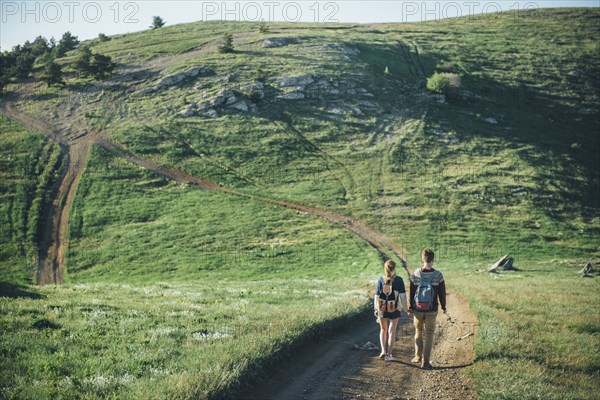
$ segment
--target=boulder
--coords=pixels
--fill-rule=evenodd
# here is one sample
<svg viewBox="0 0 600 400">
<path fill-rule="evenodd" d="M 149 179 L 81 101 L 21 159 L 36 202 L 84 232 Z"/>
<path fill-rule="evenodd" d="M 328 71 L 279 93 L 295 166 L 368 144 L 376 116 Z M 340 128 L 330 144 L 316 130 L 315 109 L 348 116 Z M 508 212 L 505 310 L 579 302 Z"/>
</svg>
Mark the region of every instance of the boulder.
<svg viewBox="0 0 600 400">
<path fill-rule="evenodd" d="M 264 90 L 264 84 L 259 82 L 255 82 L 247 85 L 242 86 L 241 89 L 242 91 L 257 90 Z"/>
<path fill-rule="evenodd" d="M 212 102 L 208 101 L 203 101 L 205 102 L 198 103 L 196 108 L 200 111 L 205 111 L 209 110 L 213 106 Z"/>
<path fill-rule="evenodd" d="M 513 265 L 514 261 L 515 260 L 507 255 L 506 255 L 501 258 L 495 263 L 488 268 L 488 272 L 495 272 L 499 269 L 506 270 L 513 270 L 515 269 Z"/>
<path fill-rule="evenodd" d="M 291 42 L 289 38 L 281 37 L 272 37 L 274 38 L 269 38 L 265 39 L 262 46 L 265 48 L 269 48 L 282 47 L 287 45 Z"/>
<path fill-rule="evenodd" d="M 587 263 L 584 267 L 580 272 L 581 273 L 583 278 L 593 278 L 596 273 L 591 263 Z"/>
<path fill-rule="evenodd" d="M 143 95 L 149 94 L 154 92 L 159 89 L 156 87 L 146 87 L 148 88 L 144 88 L 138 91 L 138 94 Z"/>
<path fill-rule="evenodd" d="M 357 48 L 343 44 L 339 43 L 328 43 L 330 44 L 319 45 L 315 47 L 319 51 L 327 53 L 343 53 L 345 59 L 351 59 L 347 56 L 355 56 L 360 54 L 360 52 Z"/>
<path fill-rule="evenodd" d="M 176 74 L 168 75 L 164 77 L 159 80 L 156 86 L 161 87 L 167 87 L 171 86 L 176 85 L 189 78 L 197 77 L 201 72 L 206 72 L 205 68 L 199 66 L 195 66 L 188 70 Z"/>
<path fill-rule="evenodd" d="M 196 106 L 195 103 L 192 103 L 188 105 L 181 110 L 180 110 L 178 114 L 184 117 L 189 117 L 195 115 L 196 112 L 195 107 Z"/>
<path fill-rule="evenodd" d="M 195 77 L 199 75 L 200 73 L 204 71 L 204 68 L 199 66 L 196 66 L 182 73 L 188 77 Z"/>
<path fill-rule="evenodd" d="M 212 103 L 213 106 L 220 106 L 227 103 L 232 97 L 235 98 L 235 93 L 230 89 L 221 89 L 213 100 Z"/>
<path fill-rule="evenodd" d="M 491 117 L 487 117 L 489 118 L 485 118 L 484 121 L 490 124 L 496 124 L 498 123 L 496 119 Z"/>
<path fill-rule="evenodd" d="M 201 116 L 210 118 L 214 118 L 218 117 L 218 113 L 217 111 L 213 109 L 209 109 L 208 111 L 198 114 Z"/>
<path fill-rule="evenodd" d="M 230 104 L 226 107 L 230 109 L 235 109 L 240 111 L 247 112 L 249 111 L 249 109 L 248 105 L 245 100 L 242 99 L 232 104 Z"/>
<path fill-rule="evenodd" d="M 310 74 L 305 74 L 303 75 L 287 77 L 282 78 L 279 82 L 280 87 L 301 86 L 305 86 L 314 82 L 313 76 Z"/>
<path fill-rule="evenodd" d="M 297 100 L 304 99 L 305 97 L 304 93 L 300 91 L 292 91 L 287 93 L 277 96 L 278 99 L 289 100 Z"/>
<path fill-rule="evenodd" d="M 235 94 L 227 98 L 226 97 L 225 106 L 229 106 L 237 103 L 240 101 L 236 96 Z"/>
<path fill-rule="evenodd" d="M 175 85 L 181 82 L 187 78 L 187 76 L 183 73 L 180 74 L 170 75 L 162 78 L 157 84 L 158 87 L 167 87 Z"/>
<path fill-rule="evenodd" d="M 578 77 L 580 76 L 580 72 L 576 70 L 571 70 L 573 71 L 569 71 L 567 75 L 573 77 Z"/>
<path fill-rule="evenodd" d="M 264 84 L 259 82 L 255 83 L 254 83 L 246 85 L 241 87 L 241 90 L 250 98 L 255 101 L 258 100 L 262 99 L 265 97 L 264 88 Z"/>
</svg>

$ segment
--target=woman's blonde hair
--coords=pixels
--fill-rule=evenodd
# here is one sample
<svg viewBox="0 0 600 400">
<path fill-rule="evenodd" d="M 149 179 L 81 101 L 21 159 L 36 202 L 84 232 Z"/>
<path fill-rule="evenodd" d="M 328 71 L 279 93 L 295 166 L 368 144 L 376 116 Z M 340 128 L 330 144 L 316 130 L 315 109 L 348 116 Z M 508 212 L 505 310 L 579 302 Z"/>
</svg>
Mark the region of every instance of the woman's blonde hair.
<svg viewBox="0 0 600 400">
<path fill-rule="evenodd" d="M 396 267 L 396 263 L 392 260 L 387 260 L 384 265 L 384 281 L 385 283 L 392 282 L 396 275 L 395 271 Z"/>
</svg>

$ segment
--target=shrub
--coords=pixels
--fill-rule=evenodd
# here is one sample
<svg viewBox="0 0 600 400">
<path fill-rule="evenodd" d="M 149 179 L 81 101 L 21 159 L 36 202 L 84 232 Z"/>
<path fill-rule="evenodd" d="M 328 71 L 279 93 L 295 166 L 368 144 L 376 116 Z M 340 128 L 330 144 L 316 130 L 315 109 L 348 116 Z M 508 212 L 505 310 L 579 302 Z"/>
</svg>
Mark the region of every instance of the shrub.
<svg viewBox="0 0 600 400">
<path fill-rule="evenodd" d="M 452 73 L 434 73 L 431 77 L 427 79 L 427 83 L 426 85 L 427 89 L 433 92 L 437 93 L 446 94 L 452 89 L 456 90 L 461 87 L 461 79 L 459 75 Z"/>
<path fill-rule="evenodd" d="M 222 39 L 222 43 L 218 48 L 219 52 L 224 53 L 230 53 L 234 51 L 233 42 L 233 36 L 229 33 L 225 33 L 227 34 L 224 34 Z"/>
</svg>

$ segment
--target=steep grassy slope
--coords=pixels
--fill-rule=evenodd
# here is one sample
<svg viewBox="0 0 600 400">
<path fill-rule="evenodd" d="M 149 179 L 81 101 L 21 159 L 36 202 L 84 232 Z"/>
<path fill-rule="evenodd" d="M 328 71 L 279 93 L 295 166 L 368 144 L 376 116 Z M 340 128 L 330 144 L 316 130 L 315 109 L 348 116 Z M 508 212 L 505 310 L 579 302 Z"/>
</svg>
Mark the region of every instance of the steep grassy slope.
<svg viewBox="0 0 600 400">
<path fill-rule="evenodd" d="M 0 268 L 3 274 L 2 281 L 20 284 L 35 284 L 35 273 L 37 269 L 38 243 L 43 225 L 44 214 L 53 185 L 61 171 L 60 147 L 36 133 L 25 131 L 16 124 L 0 116 L 0 243 Z"/>
<path fill-rule="evenodd" d="M 39 112 L 41 107 L 100 128 L 134 151 L 164 163 L 245 190 L 328 207 L 365 218 L 383 227 L 390 208 L 402 210 L 403 217 L 393 223 L 398 241 L 421 236 L 422 228 L 431 224 L 442 227 L 433 233 L 438 238 L 447 231 L 460 233 L 462 244 L 479 245 L 484 241 L 502 252 L 507 239 L 491 232 L 507 215 L 520 216 L 505 225 L 514 242 L 526 242 L 533 252 L 576 255 L 589 250 L 590 236 L 598 234 L 598 116 L 599 63 L 597 10 L 558 10 L 494 17 L 470 18 L 416 24 L 360 26 L 336 25 L 319 29 L 303 24 L 272 24 L 268 34 L 260 34 L 254 24 L 205 22 L 116 37 L 109 42 L 95 44 L 93 49 L 112 55 L 122 66 L 120 75 L 100 85 L 76 80 L 65 91 L 44 95 L 45 102 L 37 102 L 39 92 L 24 97 L 23 106 Z M 257 114 L 219 108 L 219 118 L 181 117 L 178 112 L 191 104 L 213 99 L 221 89 L 239 90 L 238 98 L 253 94 L 247 86 L 257 83 L 257 76 L 265 82 L 264 98 L 256 102 Z M 462 73 L 463 90 L 446 95 L 450 103 L 438 104 L 424 91 L 424 79 L 438 69 Z M 305 87 L 303 100 L 283 100 L 277 97 L 296 87 L 281 86 L 282 78 L 311 73 L 315 81 Z M 207 72 L 173 86 L 143 94 L 168 74 L 188 70 L 193 66 L 203 66 Z M 224 55 L 215 51 L 223 32 L 234 32 L 236 53 Z M 263 48 L 265 38 L 284 38 L 286 46 Z M 466 233 L 469 225 L 478 225 L 485 231 L 474 235 Z M 539 224 L 547 226 L 547 233 L 539 233 Z"/>
</svg>

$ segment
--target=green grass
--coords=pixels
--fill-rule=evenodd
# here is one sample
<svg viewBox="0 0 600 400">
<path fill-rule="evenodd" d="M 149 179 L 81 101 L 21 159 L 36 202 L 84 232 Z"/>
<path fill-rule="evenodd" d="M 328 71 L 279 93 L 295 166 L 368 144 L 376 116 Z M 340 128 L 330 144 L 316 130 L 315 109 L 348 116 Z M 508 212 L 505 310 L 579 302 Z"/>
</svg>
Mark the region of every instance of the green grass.
<svg viewBox="0 0 600 400">
<path fill-rule="evenodd" d="M 359 276 L 378 263 L 376 253 L 364 243 L 347 232 L 303 213 L 287 210 L 243 197 L 204 191 L 174 183 L 118 159 L 99 148 L 93 147 L 88 165 L 79 185 L 70 220 L 69 247 L 66 263 L 69 282 L 117 282 L 142 283 L 164 281 L 198 280 L 219 281 L 267 279 L 271 277 L 282 279 L 306 278 L 311 279 L 328 277 L 332 279 L 347 277 L 349 272 L 339 267 L 347 264 L 353 276 Z"/>
<path fill-rule="evenodd" d="M 383 24 L 376 27 L 337 25 L 331 30 L 315 24 L 269 24 L 270 33 L 258 34 L 258 24 L 202 22 L 113 37 L 109 42 L 94 44 L 94 51 L 111 55 L 121 66 L 145 65 L 150 71 L 137 71 L 132 82 L 110 81 L 98 84 L 70 77 L 66 89 L 37 89 L 17 105 L 39 116 L 66 110 L 78 103 L 72 126 L 96 126 L 137 154 L 242 191 L 326 208 L 363 220 L 384 232 L 404 249 L 412 266 L 417 265 L 421 248 L 432 245 L 451 288 L 467 296 L 479 319 L 475 364 L 469 369 L 481 398 L 592 398 L 599 383 L 597 281 L 578 278 L 576 262 L 600 257 L 599 151 L 600 34 L 598 9 L 552 9 L 523 14 L 477 17 L 409 24 Z M 245 284 L 253 287 L 245 299 L 258 306 L 236 317 L 256 318 L 258 326 L 276 320 L 268 309 L 275 306 L 300 335 L 361 310 L 367 300 L 351 291 L 376 277 L 381 267 L 374 252 L 345 232 L 313 218 L 241 197 L 199 191 L 176 184 L 115 159 L 94 147 L 71 213 L 66 285 L 57 289 L 10 286 L 11 293 L 42 293 L 43 300 L 1 300 L 11 313 L 1 349 L 14 359 L 31 357 L 33 371 L 19 370 L 19 381 L 4 393 L 38 389 L 42 395 L 60 387 L 58 375 L 44 381 L 39 373 L 53 348 L 49 339 L 32 355 L 27 341 L 37 319 L 46 318 L 59 326 L 39 331 L 56 334 L 66 330 L 92 336 L 100 331 L 85 328 L 77 307 L 110 313 L 115 326 L 134 324 L 146 333 L 127 343 L 137 347 L 160 329 L 158 342 L 179 348 L 204 327 L 190 319 L 177 326 L 166 316 L 152 320 L 127 314 L 129 309 L 158 310 L 173 290 L 183 293 L 182 300 L 207 304 L 206 313 L 220 315 L 212 294 L 222 281 L 237 291 Z M 252 365 L 262 365 L 278 351 L 260 336 L 248 331 L 239 337 L 249 350 L 238 358 L 236 341 L 222 340 L 215 348 L 228 354 L 220 360 L 207 349 L 205 357 L 191 351 L 164 358 L 155 365 L 175 373 L 157 378 L 139 369 L 139 361 L 126 370 L 116 368 L 127 352 L 115 335 L 98 340 L 99 346 L 116 346 L 110 357 L 99 355 L 102 366 L 92 371 L 81 366 L 89 349 L 82 341 L 63 363 L 74 377 L 64 396 L 104 397 L 123 389 L 125 396 L 146 397 L 152 389 L 167 397 L 213 397 L 245 380 Z M 271 94 L 258 103 L 258 114 L 225 113 L 214 119 L 177 117 L 177 110 L 225 87 L 237 88 L 253 81 L 258 69 L 265 71 L 267 89 L 277 95 L 279 78 L 306 73 L 338 83 L 339 94 L 317 93 L 297 102 L 277 101 Z M 174 89 L 141 96 L 139 92 L 159 76 L 184 70 L 195 65 L 206 66 L 229 83 L 199 77 Z M 445 105 L 427 99 L 425 79 L 437 71 L 461 74 L 463 98 L 449 92 Z M 352 305 L 336 314 L 318 307 L 316 297 L 331 279 L 343 281 Z M 508 252 L 522 271 L 492 275 L 476 272 Z M 272 301 L 283 281 L 300 290 L 295 301 Z M 224 32 L 234 33 L 234 54 L 218 54 L 216 45 Z M 74 315 L 71 323 L 45 309 L 62 299 Z M 262 48 L 266 37 L 288 37 L 294 43 L 278 48 Z M 26 283 L 24 263 L 11 265 L 11 283 Z M 96 290 L 91 299 L 115 308 L 89 307 L 88 290 Z M 298 337 L 283 332 L 274 339 L 294 344 Z M 141 289 L 154 293 L 142 306 L 136 295 Z M 363 100 L 377 102 L 380 111 L 369 111 Z M 208 85 L 204 90 L 193 89 L 199 82 Z M 13 237 L 2 231 L 8 247 Z M 3 147 L 3 160 L 13 151 Z M 206 321 L 221 323 L 221 316 Z M 61 62 L 72 62 L 73 53 Z"/>
<path fill-rule="evenodd" d="M 5 398 L 44 398 L 85 399 L 100 398 L 163 399 L 218 398 L 231 391 L 236 382 L 261 375 L 261 368 L 282 357 L 296 345 L 319 337 L 332 328 L 332 320 L 338 323 L 362 311 L 367 299 L 365 290 L 342 290 L 332 301 L 322 301 L 331 283 L 321 279 L 283 279 L 275 277 L 268 280 L 208 279 L 191 283 L 120 284 L 112 283 L 82 284 L 66 284 L 59 287 L 29 288 L 30 294 L 43 298 L 0 298 L 1 322 L 0 350 L 4 361 L 0 370 L 0 397 Z M 356 280 L 339 280 L 340 287 L 352 287 Z"/>
<path fill-rule="evenodd" d="M 477 360 L 470 372 L 477 383 L 481 399 L 598 399 L 597 388 L 600 382 L 600 358 L 598 354 L 600 317 L 594 309 L 599 300 L 599 282 L 595 279 L 582 279 L 578 273 L 581 268 L 578 262 L 569 261 L 536 261 L 523 259 L 518 265 L 519 270 L 497 274 L 479 273 L 473 272 L 473 263 L 457 262 L 455 266 L 447 266 L 446 280 L 456 280 L 456 285 L 468 298 L 479 319 L 479 330 L 476 343 Z"/>
<path fill-rule="evenodd" d="M 30 284 L 35 282 L 34 278 L 37 267 L 37 245 L 41 233 L 43 216 L 49 197 L 52 186 L 61 170 L 60 147 L 37 133 L 26 131 L 16 124 L 0 115 L 0 268 L 3 274 L 3 281 L 21 284 Z"/>
<path fill-rule="evenodd" d="M 3 364 L 0 373 L 3 397 L 106 398 L 116 393 L 125 398 L 217 398 L 236 389 L 237 382 L 261 375 L 261 369 L 302 343 L 327 332 L 368 307 L 367 287 L 381 263 L 376 252 L 348 233 L 307 215 L 229 195 L 202 191 L 178 185 L 118 159 L 94 146 L 79 184 L 70 222 L 69 249 L 66 259 L 67 285 L 37 289 L 7 285 L 13 295 L 1 299 L 3 333 L 0 348 L 10 363 Z M 323 301 L 333 281 L 338 289 L 333 301 Z"/>
</svg>

